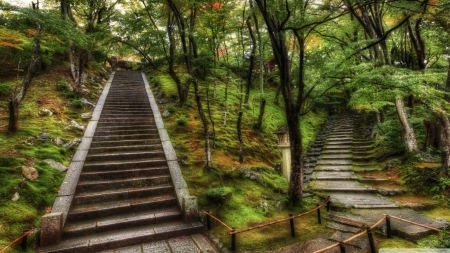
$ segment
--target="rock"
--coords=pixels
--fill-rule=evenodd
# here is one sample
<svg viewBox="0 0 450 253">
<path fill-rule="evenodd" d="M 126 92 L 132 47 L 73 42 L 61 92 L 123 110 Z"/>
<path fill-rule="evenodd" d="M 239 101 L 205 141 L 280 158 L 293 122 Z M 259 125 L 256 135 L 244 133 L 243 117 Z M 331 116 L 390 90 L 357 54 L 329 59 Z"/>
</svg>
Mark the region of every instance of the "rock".
<svg viewBox="0 0 450 253">
<path fill-rule="evenodd" d="M 55 139 L 54 137 L 54 141 L 57 146 L 61 146 L 65 143 L 64 142 L 60 137 L 56 137 Z"/>
<path fill-rule="evenodd" d="M 84 130 L 84 126 L 78 124 L 76 121 L 72 120 L 70 125 L 64 128 L 67 130 L 72 128 L 76 128 L 80 130 Z"/>
<path fill-rule="evenodd" d="M 84 103 L 93 107 L 95 107 L 95 105 L 87 100 L 88 99 L 82 98 L 81 97 L 81 101 L 85 102 Z"/>
<path fill-rule="evenodd" d="M 15 192 L 11 200 L 14 201 L 20 200 L 19 199 L 20 197 L 18 192 Z"/>
<path fill-rule="evenodd" d="M 166 109 L 162 114 L 163 117 L 167 117 L 171 115 L 170 114 Z"/>
<path fill-rule="evenodd" d="M 54 113 L 50 110 L 45 108 L 43 108 L 37 113 L 41 116 L 52 116 L 53 114 Z"/>
<path fill-rule="evenodd" d="M 52 141 L 52 137 L 47 133 L 40 133 L 37 135 L 37 139 L 45 142 L 50 142 Z"/>
<path fill-rule="evenodd" d="M 38 178 L 39 174 L 36 168 L 30 167 L 25 166 L 23 167 L 22 168 L 22 173 L 25 178 L 31 181 L 35 181 Z"/>
<path fill-rule="evenodd" d="M 71 148 L 75 146 L 77 146 L 81 143 L 81 139 L 77 138 L 74 139 L 63 145 L 61 145 L 65 148 Z"/>
<path fill-rule="evenodd" d="M 81 116 L 82 119 L 90 119 L 92 116 L 92 112 L 85 112 L 87 113 L 82 113 Z"/>
<path fill-rule="evenodd" d="M 46 160 L 42 160 L 51 166 L 53 168 L 61 172 L 63 172 L 67 170 L 68 168 L 60 163 L 55 161 L 56 160 L 50 159 L 44 159 Z"/>
<path fill-rule="evenodd" d="M 88 94 L 92 92 L 88 89 L 86 88 L 85 88 L 83 88 L 81 92 L 83 93 L 81 94 Z"/>
<path fill-rule="evenodd" d="M 180 161 L 181 165 L 189 165 L 189 162 L 188 161 L 183 159 L 183 160 Z"/>
<path fill-rule="evenodd" d="M 35 138 L 33 137 L 28 137 L 30 138 L 26 138 L 28 139 L 24 141 L 26 142 L 24 142 L 25 144 L 30 146 L 34 145 Z"/>
<path fill-rule="evenodd" d="M 242 178 L 247 178 L 253 181 L 256 181 L 260 183 L 263 183 L 264 179 L 262 175 L 260 173 L 256 172 L 253 171 L 246 167 L 242 167 L 240 170 L 240 171 Z"/>
</svg>

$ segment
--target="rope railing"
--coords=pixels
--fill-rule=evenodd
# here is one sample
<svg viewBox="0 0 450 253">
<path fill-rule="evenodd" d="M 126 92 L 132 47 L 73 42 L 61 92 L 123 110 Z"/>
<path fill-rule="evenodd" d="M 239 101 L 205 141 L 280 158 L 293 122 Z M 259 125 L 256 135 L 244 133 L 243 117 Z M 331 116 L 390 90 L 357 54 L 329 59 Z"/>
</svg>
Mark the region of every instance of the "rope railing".
<svg viewBox="0 0 450 253">
<path fill-rule="evenodd" d="M 327 211 L 329 211 L 331 198 L 332 197 L 328 196 L 327 200 L 320 205 L 313 209 L 303 213 L 295 215 L 290 214 L 288 218 L 285 218 L 267 223 L 258 225 L 240 230 L 236 230 L 225 223 L 216 217 L 215 217 L 208 211 L 201 211 L 206 215 L 207 223 L 207 229 L 211 229 L 210 217 L 218 222 L 229 230 L 230 230 L 231 240 L 231 250 L 234 251 L 236 242 L 236 234 L 242 233 L 272 225 L 287 221 L 290 221 L 291 236 L 295 238 L 294 219 L 304 216 L 313 212 L 317 210 L 318 219 L 318 223 L 321 224 L 320 208 L 326 206 Z"/>
<path fill-rule="evenodd" d="M 444 232 L 450 235 L 450 232 L 444 231 L 440 229 L 429 226 L 411 221 L 398 217 L 390 215 L 384 214 L 383 213 L 384 217 L 364 231 L 349 238 L 341 242 L 338 242 L 320 250 L 313 252 L 316 253 L 322 253 L 339 246 L 341 253 L 345 253 L 345 249 L 344 244 L 348 243 L 353 240 L 363 235 L 367 234 L 368 236 L 371 252 L 372 253 L 376 252 L 374 245 L 373 237 L 371 231 L 380 225 L 384 220 L 386 223 L 386 237 L 391 239 L 391 229 L 390 218 L 394 219 L 414 225 L 421 227 L 438 232 Z"/>
<path fill-rule="evenodd" d="M 22 239 L 22 250 L 25 251 L 26 251 L 27 245 L 27 236 L 35 230 L 33 229 L 30 230 L 26 232 L 21 236 L 13 241 L 0 251 L 0 253 L 4 253 L 4 252 L 18 241 Z"/>
</svg>

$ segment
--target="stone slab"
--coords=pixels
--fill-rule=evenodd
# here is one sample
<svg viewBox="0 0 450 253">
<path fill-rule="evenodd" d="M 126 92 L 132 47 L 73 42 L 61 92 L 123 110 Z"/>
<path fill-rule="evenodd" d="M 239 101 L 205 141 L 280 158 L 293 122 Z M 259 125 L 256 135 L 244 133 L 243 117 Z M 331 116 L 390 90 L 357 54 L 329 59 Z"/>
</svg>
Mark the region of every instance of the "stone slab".
<svg viewBox="0 0 450 253">
<path fill-rule="evenodd" d="M 53 245 L 59 243 L 61 240 L 63 224 L 63 213 L 61 212 L 53 212 L 43 216 L 42 219 L 41 228 L 40 245 L 43 246 Z"/>
<path fill-rule="evenodd" d="M 349 226 L 341 223 L 333 222 L 329 222 L 327 225 L 328 228 L 330 228 L 343 232 L 353 233 L 356 234 L 363 231 L 359 228 L 353 226 Z"/>
<path fill-rule="evenodd" d="M 317 165 L 348 165 L 352 165 L 352 161 L 350 159 L 346 160 L 322 160 L 320 159 L 317 163 Z"/>
<path fill-rule="evenodd" d="M 353 169 L 352 165 L 316 165 L 315 170 L 318 171 L 352 171 Z"/>
<path fill-rule="evenodd" d="M 167 141 L 162 141 L 162 144 L 163 148 L 166 158 L 167 161 L 176 161 L 178 160 L 177 157 L 175 150 L 173 148 L 172 144 L 170 140 L 165 140 Z"/>
<path fill-rule="evenodd" d="M 344 193 L 338 193 L 334 192 L 329 194 L 332 198 L 331 202 L 336 201 L 337 201 L 345 205 L 350 207 L 354 207 L 357 205 L 361 206 L 363 205 L 367 205 L 367 207 L 372 206 L 374 207 L 379 206 L 393 205 L 394 203 L 391 201 L 379 196 L 375 194 L 365 193 L 350 193 L 352 192 Z M 383 216 L 379 217 L 382 218 Z"/>
<path fill-rule="evenodd" d="M 192 240 L 190 237 L 177 237 L 179 238 L 174 238 L 167 240 L 168 243 L 173 253 L 187 253 L 185 252 L 194 253 L 199 253 L 201 252 L 194 242 Z"/>
<path fill-rule="evenodd" d="M 77 151 L 88 150 L 89 150 L 90 146 L 92 142 L 92 137 L 83 137 L 82 140 L 77 149 Z"/>
<path fill-rule="evenodd" d="M 310 185 L 315 189 L 326 189 L 324 188 L 331 189 L 343 189 L 347 188 L 354 189 L 372 189 L 372 187 L 365 185 L 362 184 L 357 181 L 353 180 L 332 180 L 334 181 L 326 180 L 314 180 Z"/>
<path fill-rule="evenodd" d="M 72 159 L 72 162 L 84 162 L 87 156 L 88 152 L 88 150 L 80 150 L 76 152 Z"/>
<path fill-rule="evenodd" d="M 92 120 L 91 120 L 88 125 L 84 133 L 84 137 L 92 137 L 94 136 L 98 121 Z"/>
<path fill-rule="evenodd" d="M 166 241 L 155 241 L 157 242 L 153 242 L 142 244 L 143 253 L 144 252 L 161 253 L 165 253 L 170 252 L 170 248 Z"/>
<path fill-rule="evenodd" d="M 192 237 L 192 238 L 197 245 L 201 251 L 203 253 L 212 253 L 217 252 L 213 247 L 208 241 L 203 234 L 195 234 L 190 236 Z"/>
<path fill-rule="evenodd" d="M 345 172 L 322 171 L 320 172 L 316 172 L 311 176 L 315 179 L 320 180 L 335 179 L 333 180 L 347 179 L 356 180 L 357 178 L 354 172 L 349 172 L 351 171 Z"/>
<path fill-rule="evenodd" d="M 369 241 L 367 235 L 363 235 L 354 239 L 347 243 L 345 244 L 351 245 L 357 247 L 361 249 L 365 249 L 369 248 Z M 341 242 L 355 235 L 356 234 L 351 233 L 347 233 L 339 231 L 337 231 L 328 239 L 330 239 L 337 242 Z"/>
<path fill-rule="evenodd" d="M 142 250 L 141 245 L 135 245 L 133 246 L 125 247 L 116 249 L 103 251 L 97 253 L 142 253 Z M 146 252 L 154 252 L 152 251 L 143 251 Z"/>
</svg>

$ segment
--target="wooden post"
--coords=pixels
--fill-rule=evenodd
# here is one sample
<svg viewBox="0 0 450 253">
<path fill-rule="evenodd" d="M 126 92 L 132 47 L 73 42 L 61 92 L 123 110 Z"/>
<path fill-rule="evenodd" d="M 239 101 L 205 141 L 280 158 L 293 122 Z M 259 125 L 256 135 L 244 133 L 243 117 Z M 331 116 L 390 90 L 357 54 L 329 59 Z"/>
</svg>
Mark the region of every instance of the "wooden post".
<svg viewBox="0 0 450 253">
<path fill-rule="evenodd" d="M 342 253 L 346 253 L 345 247 L 343 242 L 341 242 L 339 243 L 340 251 Z"/>
<path fill-rule="evenodd" d="M 22 238 L 22 242 L 21 247 L 22 245 L 22 250 L 25 251 L 27 250 L 27 240 L 28 234 L 26 235 Z"/>
<path fill-rule="evenodd" d="M 332 201 L 328 201 L 326 205 L 326 209 L 328 213 L 330 209 L 330 202 Z M 328 196 L 328 200 L 330 200 L 330 196 Z"/>
<path fill-rule="evenodd" d="M 321 217 L 320 208 L 318 208 L 317 211 L 318 220 L 318 224 L 321 224 Z M 319 205 L 316 206 L 319 207 Z"/>
<path fill-rule="evenodd" d="M 388 215 L 386 215 L 386 230 L 387 238 L 391 238 L 392 237 L 391 233 L 391 229 L 390 216 Z"/>
<path fill-rule="evenodd" d="M 371 232 L 371 229 L 369 228 L 367 228 L 367 234 L 368 236 L 371 253 L 376 253 L 376 250 L 375 249 L 373 236 Z"/>
<path fill-rule="evenodd" d="M 295 237 L 295 230 L 294 223 L 294 219 L 290 219 L 291 236 L 294 237 Z M 291 217 L 294 215 L 290 214 L 288 215 Z"/>
<path fill-rule="evenodd" d="M 208 215 L 206 215 L 207 227 L 208 230 L 212 229 L 211 228 L 210 216 Z M 209 214 L 209 211 L 206 212 Z"/>
<path fill-rule="evenodd" d="M 233 233 L 231 236 L 231 251 L 235 251 L 236 249 L 236 234 Z M 235 230 L 236 229 L 232 228 L 231 232 L 234 232 Z"/>
</svg>

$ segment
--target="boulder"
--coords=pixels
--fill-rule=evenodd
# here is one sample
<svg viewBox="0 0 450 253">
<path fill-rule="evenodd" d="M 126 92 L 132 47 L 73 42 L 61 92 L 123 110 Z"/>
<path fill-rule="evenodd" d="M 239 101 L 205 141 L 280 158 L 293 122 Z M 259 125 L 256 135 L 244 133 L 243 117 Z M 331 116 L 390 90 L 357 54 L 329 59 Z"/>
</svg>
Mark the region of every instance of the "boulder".
<svg viewBox="0 0 450 253">
<path fill-rule="evenodd" d="M 42 132 L 44 133 L 40 133 L 37 135 L 37 139 L 45 142 L 51 142 L 52 140 L 52 136 L 51 138 L 50 134 L 46 133 Z"/>
<path fill-rule="evenodd" d="M 73 128 L 79 129 L 80 130 L 84 130 L 84 126 L 81 125 L 76 122 L 77 121 L 72 120 L 70 125 L 64 128 L 67 130 Z"/>
<path fill-rule="evenodd" d="M 45 108 L 43 108 L 37 113 L 41 116 L 52 116 L 53 114 L 54 113 L 50 110 Z"/>
<path fill-rule="evenodd" d="M 264 182 L 264 178 L 263 177 L 260 173 L 253 171 L 246 167 L 242 167 L 240 170 L 240 175 L 241 173 L 242 178 L 247 178 L 253 181 L 258 181 L 256 182 L 262 183 Z"/>
<path fill-rule="evenodd" d="M 61 172 L 65 172 L 68 168 L 60 163 L 55 161 L 56 160 L 50 159 L 44 159 L 46 160 L 42 160 L 51 166 L 53 168 Z"/>
<path fill-rule="evenodd" d="M 163 117 L 167 117 L 171 115 L 170 114 L 169 111 L 165 110 L 162 114 Z"/>
<path fill-rule="evenodd" d="M 54 137 L 54 142 L 57 146 L 61 146 L 65 143 L 64 142 L 60 137 L 56 137 L 55 139 Z"/>
<path fill-rule="evenodd" d="M 19 199 L 20 197 L 18 192 L 15 192 L 11 200 L 14 201 L 20 200 Z"/>
<path fill-rule="evenodd" d="M 95 107 L 95 105 L 87 100 L 88 99 L 82 98 L 81 97 L 81 101 L 84 101 L 82 102 L 90 106 Z"/>
<path fill-rule="evenodd" d="M 36 169 L 32 167 L 31 167 L 26 166 L 22 167 L 22 173 L 25 178 L 31 181 L 35 181 L 39 177 L 39 173 L 38 173 L 37 169 Z"/>
<path fill-rule="evenodd" d="M 73 148 L 71 147 L 77 146 L 81 143 L 81 139 L 77 138 L 74 139 L 62 145 L 65 148 Z"/>
<path fill-rule="evenodd" d="M 82 119 L 90 119 L 92 116 L 92 112 L 85 112 L 87 113 L 82 113 L 81 116 Z"/>
</svg>

